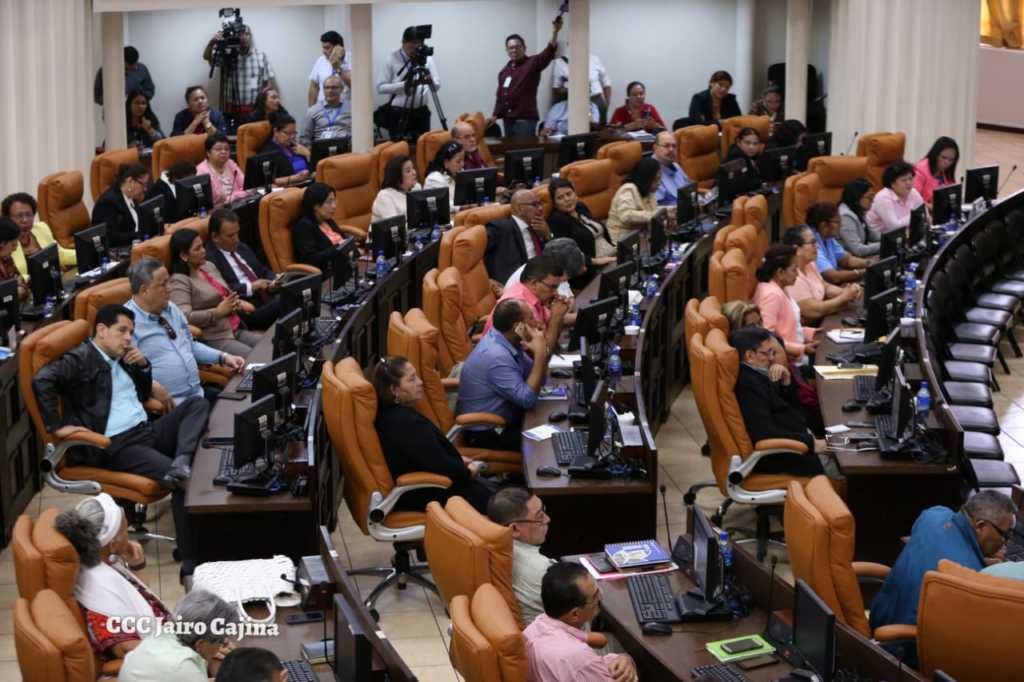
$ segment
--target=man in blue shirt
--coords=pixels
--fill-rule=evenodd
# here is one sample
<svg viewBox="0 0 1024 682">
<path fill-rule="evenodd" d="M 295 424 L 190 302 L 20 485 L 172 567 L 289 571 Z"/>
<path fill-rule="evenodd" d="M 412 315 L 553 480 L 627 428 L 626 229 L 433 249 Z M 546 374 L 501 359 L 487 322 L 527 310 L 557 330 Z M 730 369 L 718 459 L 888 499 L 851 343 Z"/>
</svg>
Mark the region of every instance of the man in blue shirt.
<svg viewBox="0 0 1024 682">
<path fill-rule="evenodd" d="M 204 391 L 199 378 L 197 363 L 224 365 L 239 373 L 244 369 L 245 360 L 241 357 L 216 350 L 193 339 L 186 317 L 174 303 L 170 302 L 167 284 L 169 275 L 163 263 L 151 257 L 145 257 L 132 264 L 127 272 L 133 297 L 125 306 L 135 314 L 133 341 L 151 363 L 153 377 L 169 391 L 175 403 L 179 404 L 191 397 L 204 397 Z"/>
<path fill-rule="evenodd" d="M 523 412 L 535 405 L 546 377 L 549 355 L 543 331 L 538 328 L 531 308 L 523 300 L 507 299 L 496 305 L 493 315 L 492 327 L 476 346 L 465 362 L 460 375 L 460 383 L 456 414 L 489 413 L 503 418 L 506 424 L 500 432 L 496 429 L 468 430 L 463 432 L 468 445 L 481 448 L 519 451 Z M 523 349 L 523 343 L 532 355 L 532 360 Z"/>
<path fill-rule="evenodd" d="M 841 285 L 852 282 L 859 282 L 862 278 L 869 261 L 847 253 L 836 238 L 839 232 L 841 221 L 836 204 L 823 202 L 811 205 L 806 211 L 806 221 L 812 232 L 817 243 L 817 256 L 816 265 L 824 280 L 835 285 Z"/>
<path fill-rule="evenodd" d="M 656 199 L 659 206 L 675 207 L 677 203 L 678 189 L 692 182 L 677 162 L 677 144 L 674 135 L 667 131 L 661 131 L 656 137 L 653 147 L 653 156 L 661 165 L 661 180 L 656 192 Z"/>
</svg>

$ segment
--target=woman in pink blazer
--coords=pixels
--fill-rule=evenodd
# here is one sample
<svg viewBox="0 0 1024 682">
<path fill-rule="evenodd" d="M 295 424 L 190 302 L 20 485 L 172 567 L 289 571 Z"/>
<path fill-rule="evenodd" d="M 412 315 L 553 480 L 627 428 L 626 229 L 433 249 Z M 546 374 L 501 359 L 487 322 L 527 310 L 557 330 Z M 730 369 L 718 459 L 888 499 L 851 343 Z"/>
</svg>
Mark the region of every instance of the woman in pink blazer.
<svg viewBox="0 0 1024 682">
<path fill-rule="evenodd" d="M 796 248 L 790 245 L 773 245 L 767 250 L 762 264 L 756 274 L 759 283 L 755 290 L 753 301 L 760 309 L 764 327 L 782 337 L 788 354 L 797 360 L 797 364 L 805 364 L 809 356 L 813 354 L 818 344 L 814 337 L 817 329 L 801 326 L 799 306 L 786 291 L 786 287 L 791 286 L 796 281 L 797 271 L 795 260 Z"/>
<path fill-rule="evenodd" d="M 211 182 L 212 201 L 215 209 L 246 195 L 244 187 L 244 175 L 235 162 L 230 157 L 230 144 L 227 138 L 219 133 L 210 134 L 205 142 L 206 154 L 207 158 L 196 167 L 196 175 L 206 174 L 210 176 Z"/>
</svg>

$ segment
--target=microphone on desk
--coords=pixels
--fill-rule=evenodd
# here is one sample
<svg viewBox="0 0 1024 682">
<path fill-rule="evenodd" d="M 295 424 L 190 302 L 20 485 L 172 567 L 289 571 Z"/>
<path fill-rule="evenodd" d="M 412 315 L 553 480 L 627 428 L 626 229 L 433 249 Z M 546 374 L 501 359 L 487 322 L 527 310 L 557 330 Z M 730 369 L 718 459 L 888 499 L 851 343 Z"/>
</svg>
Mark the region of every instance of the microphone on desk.
<svg viewBox="0 0 1024 682">
<path fill-rule="evenodd" d="M 1017 169 L 1017 164 L 1014 164 L 1001 185 L 999 187 L 996 194 L 997 198 L 1005 187 L 1009 180 L 1013 175 Z"/>
<path fill-rule="evenodd" d="M 663 483 L 659 488 L 662 498 L 664 515 L 665 515 L 667 539 L 667 546 L 671 551 L 672 545 L 672 536 L 670 530 L 667 505 L 666 496 L 666 487 Z"/>
<path fill-rule="evenodd" d="M 767 605 L 767 617 L 765 623 L 764 636 L 769 639 L 775 639 L 770 636 L 770 629 L 773 616 L 773 606 L 774 580 L 778 558 L 777 554 L 772 554 L 770 558 L 771 563 L 770 572 L 770 578 Z"/>
<path fill-rule="evenodd" d="M 859 136 L 859 131 L 855 130 L 849 143 L 846 149 L 842 155 L 849 155 L 849 154 L 854 143 Z"/>
</svg>

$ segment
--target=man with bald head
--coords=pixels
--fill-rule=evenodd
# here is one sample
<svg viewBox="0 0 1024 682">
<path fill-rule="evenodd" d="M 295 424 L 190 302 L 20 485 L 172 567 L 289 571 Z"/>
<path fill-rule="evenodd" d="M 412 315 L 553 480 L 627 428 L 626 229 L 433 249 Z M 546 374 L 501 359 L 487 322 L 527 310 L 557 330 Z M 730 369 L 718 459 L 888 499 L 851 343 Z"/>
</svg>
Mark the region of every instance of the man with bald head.
<svg viewBox="0 0 1024 682">
<path fill-rule="evenodd" d="M 453 140 L 461 145 L 464 151 L 464 170 L 472 170 L 486 167 L 487 165 L 480 153 L 474 126 L 466 121 L 458 121 L 451 127 L 451 133 Z"/>
<path fill-rule="evenodd" d="M 519 190 L 513 194 L 511 202 L 512 214 L 510 218 L 492 220 L 486 225 L 487 235 L 487 247 L 485 252 L 484 261 L 490 278 L 499 282 L 505 282 L 512 273 L 523 265 L 530 259 L 542 253 L 544 245 L 550 238 L 551 234 L 543 215 L 543 206 L 538 195 L 531 190 Z"/>
<path fill-rule="evenodd" d="M 656 198 L 659 206 L 676 207 L 678 190 L 691 182 L 677 162 L 677 145 L 674 133 L 663 131 L 657 134 L 653 149 L 653 156 L 661 165 L 661 180 L 656 192 Z"/>
<path fill-rule="evenodd" d="M 304 118 L 299 143 L 308 148 L 317 140 L 326 139 L 351 137 L 351 114 L 344 110 L 342 99 L 343 82 L 339 74 L 333 74 L 324 79 L 322 86 L 324 97 L 324 102 L 315 104 L 308 109 Z"/>
</svg>

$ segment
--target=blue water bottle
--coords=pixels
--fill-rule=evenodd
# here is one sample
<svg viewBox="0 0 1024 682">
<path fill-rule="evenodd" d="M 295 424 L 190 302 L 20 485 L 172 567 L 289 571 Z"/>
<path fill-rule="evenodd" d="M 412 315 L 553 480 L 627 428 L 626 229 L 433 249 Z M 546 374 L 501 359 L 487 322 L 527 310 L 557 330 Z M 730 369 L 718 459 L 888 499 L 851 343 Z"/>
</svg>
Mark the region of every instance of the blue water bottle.
<svg viewBox="0 0 1024 682">
<path fill-rule="evenodd" d="M 726 572 L 730 570 L 733 562 L 731 546 L 729 541 L 730 537 L 728 531 L 722 529 L 719 533 L 719 540 L 720 552 L 723 562 L 723 566 Z"/>
<path fill-rule="evenodd" d="M 634 326 L 639 327 L 642 321 L 639 306 L 635 304 L 630 306 L 628 324 Z"/>
<path fill-rule="evenodd" d="M 914 298 L 916 293 L 917 283 L 916 276 L 911 272 L 906 274 L 904 293 L 904 317 L 910 319 L 915 319 L 916 317 Z"/>
<path fill-rule="evenodd" d="M 928 418 L 930 411 L 930 395 L 928 381 L 922 381 L 918 392 L 915 397 L 915 408 L 917 421 L 919 430 L 923 431 L 927 429 Z"/>
<path fill-rule="evenodd" d="M 48 318 L 53 314 L 55 307 L 55 298 L 51 295 L 47 295 L 44 301 L 43 315 Z"/>
<path fill-rule="evenodd" d="M 375 264 L 375 270 L 378 281 L 383 279 L 387 274 L 389 270 L 387 261 L 384 257 L 383 252 L 378 252 Z"/>
<path fill-rule="evenodd" d="M 620 354 L 620 348 L 616 345 L 612 345 L 610 351 L 607 363 L 607 370 L 610 388 L 614 389 L 617 387 L 622 374 L 622 364 Z"/>
<path fill-rule="evenodd" d="M 442 232 L 438 224 L 434 224 L 433 228 L 430 235 L 430 241 L 436 241 L 440 240 L 442 236 Z"/>
</svg>

